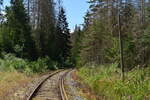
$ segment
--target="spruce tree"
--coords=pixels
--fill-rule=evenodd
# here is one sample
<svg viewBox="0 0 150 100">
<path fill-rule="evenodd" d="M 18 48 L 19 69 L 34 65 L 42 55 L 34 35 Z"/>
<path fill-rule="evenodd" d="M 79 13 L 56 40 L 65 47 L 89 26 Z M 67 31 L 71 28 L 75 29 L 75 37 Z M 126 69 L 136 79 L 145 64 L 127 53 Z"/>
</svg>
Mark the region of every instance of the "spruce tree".
<svg viewBox="0 0 150 100">
<path fill-rule="evenodd" d="M 7 12 L 7 20 L 8 26 L 11 36 L 12 43 L 13 53 L 17 53 L 15 54 L 19 57 L 29 58 L 28 59 L 32 60 L 36 59 L 36 50 L 34 41 L 32 39 L 31 33 L 31 29 L 29 23 L 29 18 L 27 14 L 23 4 L 23 0 L 11 0 L 11 5 Z"/>
<path fill-rule="evenodd" d="M 58 35 L 60 40 L 59 39 L 60 42 L 58 43 L 62 44 L 59 46 L 62 47 L 61 50 L 60 54 L 59 54 L 62 60 L 62 63 L 65 63 L 68 59 L 69 56 L 70 58 L 70 54 L 71 52 L 70 51 L 71 47 L 70 34 L 68 27 L 68 25 L 64 9 L 65 8 L 61 7 L 59 13 L 57 27 L 58 31 L 59 30 L 58 34 L 60 35 Z"/>
</svg>

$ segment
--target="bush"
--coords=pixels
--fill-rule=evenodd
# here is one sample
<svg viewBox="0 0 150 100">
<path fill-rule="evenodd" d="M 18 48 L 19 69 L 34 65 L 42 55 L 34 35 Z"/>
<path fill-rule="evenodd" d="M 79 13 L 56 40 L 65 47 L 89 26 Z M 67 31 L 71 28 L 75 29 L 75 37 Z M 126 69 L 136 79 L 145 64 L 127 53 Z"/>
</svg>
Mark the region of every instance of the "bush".
<svg viewBox="0 0 150 100">
<path fill-rule="evenodd" d="M 0 58 L 0 71 L 17 71 L 29 74 L 35 73 L 39 73 L 47 71 L 49 69 L 57 69 L 57 63 L 56 63 L 47 57 L 43 58 L 40 58 L 36 61 L 31 62 L 27 60 L 20 58 L 15 57 L 15 55 L 11 54 L 6 54 L 4 53 L 2 58 Z"/>
<path fill-rule="evenodd" d="M 20 71 L 24 71 L 26 67 L 27 63 L 28 62 L 20 58 L 15 57 L 13 54 L 7 54 L 3 56 L 4 57 L 0 59 L 0 70 L 5 71 L 9 71 L 7 70 L 12 71 L 16 70 Z"/>
</svg>

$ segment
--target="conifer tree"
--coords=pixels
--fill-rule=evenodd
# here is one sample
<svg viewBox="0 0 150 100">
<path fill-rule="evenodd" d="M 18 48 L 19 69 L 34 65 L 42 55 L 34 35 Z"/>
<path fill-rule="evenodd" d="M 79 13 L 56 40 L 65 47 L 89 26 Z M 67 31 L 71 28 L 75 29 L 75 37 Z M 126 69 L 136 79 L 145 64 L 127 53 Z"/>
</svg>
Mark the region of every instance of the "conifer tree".
<svg viewBox="0 0 150 100">
<path fill-rule="evenodd" d="M 71 60 L 73 64 L 73 66 L 76 66 L 77 65 L 77 61 L 81 60 L 80 59 L 80 50 L 83 48 L 81 47 L 82 41 L 81 43 L 83 36 L 83 35 L 80 27 L 78 26 L 76 26 L 74 31 L 71 37 L 72 41 L 72 47 L 71 52 L 72 52 L 71 56 Z"/>
<path fill-rule="evenodd" d="M 83 47 L 80 54 L 83 64 L 87 63 L 98 64 L 106 63 L 115 62 L 119 63 L 119 46 L 118 31 L 121 30 L 122 38 L 121 38 L 123 46 L 124 46 L 122 50 L 122 54 L 124 54 L 124 61 L 125 69 L 130 69 L 139 64 L 143 65 L 148 62 L 149 57 L 145 56 L 147 55 L 148 47 L 142 45 L 145 43 L 141 41 L 146 40 L 145 36 L 146 34 L 148 38 L 149 26 L 149 20 L 148 18 L 149 14 L 147 10 L 144 8 L 148 8 L 149 4 L 150 4 L 149 1 L 143 0 L 94 0 L 90 0 L 89 3 L 90 4 L 89 9 L 86 15 L 85 16 L 85 20 L 83 30 L 84 36 L 82 42 L 82 47 Z M 120 26 L 118 23 L 118 15 L 120 9 Z M 118 2 L 121 2 L 122 1 L 121 5 L 120 7 Z"/>
<path fill-rule="evenodd" d="M 0 0 L 0 14 L 2 9 L 1 8 L 1 7 L 3 4 L 3 0 Z"/>
<path fill-rule="evenodd" d="M 2 23 L 2 18 L 3 14 L 2 16 L 2 10 L 3 0 L 0 0 L 0 26 Z"/>
<path fill-rule="evenodd" d="M 11 5 L 7 12 L 7 19 L 8 27 L 10 32 L 9 32 L 11 35 L 12 44 L 13 52 L 16 53 L 17 56 L 20 57 L 28 58 L 28 59 L 32 60 L 36 59 L 36 50 L 34 41 L 32 39 L 31 33 L 31 29 L 29 23 L 29 18 L 27 14 L 23 4 L 23 0 L 11 0 Z"/>
<path fill-rule="evenodd" d="M 70 53 L 71 46 L 70 37 L 70 33 L 68 27 L 68 25 L 64 9 L 62 6 L 61 9 L 60 9 L 58 18 L 57 29 L 59 30 L 58 34 L 60 35 L 57 35 L 61 37 L 59 37 L 60 41 L 59 39 L 60 42 L 58 42 L 62 45 L 58 48 L 63 47 L 61 49 L 60 56 L 62 59 L 63 63 L 67 61 L 68 59 L 66 58 L 70 57 L 70 55 L 71 51 Z"/>
</svg>

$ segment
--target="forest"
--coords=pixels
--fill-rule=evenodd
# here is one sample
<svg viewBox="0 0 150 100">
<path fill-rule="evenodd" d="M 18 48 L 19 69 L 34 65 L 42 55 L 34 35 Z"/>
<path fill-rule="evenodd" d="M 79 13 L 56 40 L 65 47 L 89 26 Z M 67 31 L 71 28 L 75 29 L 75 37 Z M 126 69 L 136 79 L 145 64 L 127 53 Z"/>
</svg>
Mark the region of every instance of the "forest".
<svg viewBox="0 0 150 100">
<path fill-rule="evenodd" d="M 3 1 L 1 0 L 1 14 L 0 23 L 1 21 L 0 28 L 0 44 L 1 58 L 1 62 L 5 64 L 5 60 L 9 60 L 7 63 L 11 65 L 6 67 L 12 67 L 14 68 L 7 68 L 10 69 L 14 69 L 23 71 L 27 71 L 26 70 L 26 64 L 29 64 L 30 68 L 29 66 L 27 69 L 30 69 L 35 72 L 41 71 L 41 69 L 55 69 L 60 68 L 69 67 L 70 64 L 69 61 L 71 45 L 70 36 L 70 32 L 68 28 L 68 25 L 65 13 L 65 11 L 62 4 L 61 5 L 61 1 L 55 2 L 52 0 L 41 1 L 37 0 L 12 0 L 10 1 L 10 5 L 5 8 L 3 6 Z M 0 68 L 2 69 L 8 69 L 4 67 Z M 11 62 L 15 64 L 12 66 Z M 20 61 L 25 64 L 21 64 Z M 44 67 L 44 68 L 40 68 L 40 67 Z"/>
<path fill-rule="evenodd" d="M 83 83 L 88 85 L 88 86 L 96 95 L 94 99 L 92 96 L 88 96 L 89 100 L 148 100 L 150 99 L 150 56 L 150 1 L 148 0 L 89 0 L 88 2 L 90 6 L 84 18 L 83 28 L 76 26 L 73 36 L 72 56 L 72 60 L 75 65 L 79 70 L 77 73 L 81 79 L 80 79 Z"/>
<path fill-rule="evenodd" d="M 71 34 L 68 24 L 65 10 L 63 5 L 63 1 L 59 0 L 56 1 L 52 0 L 10 0 L 10 6 L 3 7 L 3 0 L 0 0 L 0 72 L 15 71 L 31 75 L 35 73 L 43 73 L 50 70 L 76 68 L 76 73 L 81 83 L 86 84 L 90 91 L 94 93 L 94 97 L 87 96 L 88 100 L 150 100 L 150 0 L 88 0 L 89 7 L 84 17 L 84 23 L 81 25 L 76 25 L 74 30 Z"/>
</svg>

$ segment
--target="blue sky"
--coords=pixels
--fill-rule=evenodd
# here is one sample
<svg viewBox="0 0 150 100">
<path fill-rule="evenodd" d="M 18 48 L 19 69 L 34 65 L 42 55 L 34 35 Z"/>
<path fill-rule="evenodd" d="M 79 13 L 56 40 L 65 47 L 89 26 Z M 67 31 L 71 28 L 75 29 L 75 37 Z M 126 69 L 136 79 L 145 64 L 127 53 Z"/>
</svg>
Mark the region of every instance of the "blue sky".
<svg viewBox="0 0 150 100">
<path fill-rule="evenodd" d="M 4 5 L 8 5 L 10 1 L 11 0 L 2 0 L 4 1 Z"/>
<path fill-rule="evenodd" d="M 69 27 L 72 31 L 77 23 L 78 26 L 79 25 L 83 23 L 84 19 L 83 18 L 88 8 L 88 5 L 87 0 L 63 0 L 63 4 L 66 11 L 67 17 L 67 19 L 69 23 Z M 10 0 L 4 0 L 4 4 L 6 5 L 7 4 L 8 5 Z"/>
<path fill-rule="evenodd" d="M 83 23 L 84 21 L 84 19 L 83 18 L 88 8 L 88 5 L 87 0 L 63 0 L 63 2 L 66 12 L 69 24 L 69 26 L 71 30 L 75 28 L 74 27 L 77 23 L 78 25 Z"/>
</svg>

